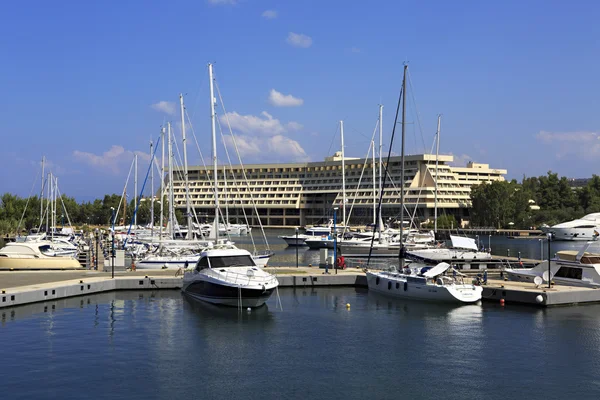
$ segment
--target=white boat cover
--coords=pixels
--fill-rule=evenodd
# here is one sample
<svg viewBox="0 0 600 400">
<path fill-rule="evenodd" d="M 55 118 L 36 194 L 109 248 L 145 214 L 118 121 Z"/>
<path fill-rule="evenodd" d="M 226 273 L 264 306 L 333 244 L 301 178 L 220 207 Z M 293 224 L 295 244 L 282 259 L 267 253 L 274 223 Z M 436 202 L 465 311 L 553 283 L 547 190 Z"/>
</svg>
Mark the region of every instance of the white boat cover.
<svg viewBox="0 0 600 400">
<path fill-rule="evenodd" d="M 428 278 L 433 278 L 436 276 L 440 275 L 445 272 L 449 267 L 450 269 L 450 264 L 443 262 L 438 264 L 424 273 L 422 275 Z"/>
<path fill-rule="evenodd" d="M 451 235 L 450 237 L 452 242 L 452 247 L 454 248 L 469 249 L 477 251 L 478 249 L 474 239 L 466 237 L 456 236 Z"/>
</svg>

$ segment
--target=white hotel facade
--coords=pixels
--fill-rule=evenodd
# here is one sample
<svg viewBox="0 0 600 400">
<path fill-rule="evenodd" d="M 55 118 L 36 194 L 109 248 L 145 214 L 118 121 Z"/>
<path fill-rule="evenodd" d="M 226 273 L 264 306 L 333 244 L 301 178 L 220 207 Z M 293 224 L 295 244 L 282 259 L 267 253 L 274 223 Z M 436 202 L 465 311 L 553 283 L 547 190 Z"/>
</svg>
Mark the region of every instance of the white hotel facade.
<svg viewBox="0 0 600 400">
<path fill-rule="evenodd" d="M 219 167 L 217 176 L 221 209 L 224 215 L 227 206 L 230 222 L 243 222 L 245 212 L 251 225 L 258 225 L 255 207 L 264 226 L 279 227 L 293 227 L 326 223 L 332 216 L 334 206 L 340 207 L 337 213 L 338 222 L 342 220 L 342 163 L 341 158 L 338 153 L 332 157 L 328 157 L 322 162 L 275 164 L 250 164 L 244 166 L 247 183 L 242 168 L 238 165 Z M 464 224 L 469 220 L 470 192 L 473 185 L 505 179 L 506 169 L 490 168 L 488 164 L 469 162 L 465 168 L 448 165 L 453 162 L 453 155 L 439 155 L 437 175 L 438 189 L 437 203 L 439 215 L 450 214 L 455 216 L 457 221 Z M 433 219 L 435 203 L 436 156 L 432 154 L 405 155 L 405 221 L 414 213 L 418 223 Z M 373 222 L 373 207 L 374 201 L 372 160 L 345 157 L 346 210 L 351 225 L 363 225 Z M 190 205 L 199 217 L 208 216 L 209 221 L 214 213 L 213 172 L 212 167 L 188 167 Z M 400 218 L 400 191 L 401 157 L 391 157 L 383 199 L 383 220 Z M 181 169 L 174 171 L 174 204 L 185 212 L 186 202 L 184 178 Z M 377 178 L 375 184 L 376 198 L 379 198 L 378 165 L 377 159 L 375 165 Z"/>
</svg>

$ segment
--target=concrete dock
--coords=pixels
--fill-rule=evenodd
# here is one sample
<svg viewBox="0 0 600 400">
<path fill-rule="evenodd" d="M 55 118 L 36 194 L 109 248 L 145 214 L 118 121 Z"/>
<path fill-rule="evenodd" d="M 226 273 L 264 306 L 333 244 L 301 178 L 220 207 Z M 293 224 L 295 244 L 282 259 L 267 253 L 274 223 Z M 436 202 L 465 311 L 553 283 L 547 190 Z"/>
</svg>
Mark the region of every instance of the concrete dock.
<svg viewBox="0 0 600 400">
<path fill-rule="evenodd" d="M 110 273 L 91 271 L 0 271 L 0 308 L 12 307 L 41 302 L 54 301 L 71 297 L 102 293 L 118 290 L 147 290 L 154 291 L 168 289 L 176 290 L 181 288 L 182 282 L 181 274 L 176 275 L 175 270 L 147 270 L 115 274 L 113 280 Z M 554 285 L 550 289 L 542 285 L 538 287 L 531 283 L 514 282 L 495 279 L 491 276 L 487 284 L 483 286 L 483 301 L 527 304 L 541 307 L 600 302 L 600 289 L 595 289 Z M 344 270 L 329 270 L 329 274 L 324 274 L 324 269 L 315 267 L 269 267 L 265 269 L 276 275 L 282 288 L 293 287 L 345 286 L 358 287 L 367 287 L 366 277 L 362 269 L 352 268 Z M 470 281 L 473 277 L 467 276 L 464 281 Z"/>
</svg>

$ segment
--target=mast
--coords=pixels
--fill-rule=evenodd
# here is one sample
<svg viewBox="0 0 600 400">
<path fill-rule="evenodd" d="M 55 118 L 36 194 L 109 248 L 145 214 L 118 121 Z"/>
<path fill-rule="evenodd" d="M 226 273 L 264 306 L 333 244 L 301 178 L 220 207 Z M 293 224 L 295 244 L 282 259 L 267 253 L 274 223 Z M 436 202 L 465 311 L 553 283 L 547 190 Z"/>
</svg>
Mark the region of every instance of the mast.
<svg viewBox="0 0 600 400">
<path fill-rule="evenodd" d="M 125 225 L 127 221 L 127 216 L 126 212 L 127 204 L 127 195 L 126 188 L 125 186 L 124 192 L 124 196 L 125 200 L 123 203 L 123 224 Z"/>
<path fill-rule="evenodd" d="M 164 224 L 164 203 L 165 195 L 164 197 L 165 165 L 165 129 L 163 126 L 161 129 L 161 143 L 162 147 L 161 170 L 161 179 L 160 192 L 161 196 L 160 203 L 160 220 L 159 243 L 162 243 L 163 230 Z"/>
<path fill-rule="evenodd" d="M 405 133 L 406 101 L 406 80 L 408 65 L 404 64 L 404 70 L 402 88 L 402 120 L 401 131 L 402 135 L 401 144 L 401 203 L 400 217 L 401 219 L 400 228 L 400 252 L 399 256 L 400 260 L 400 267 L 404 268 L 404 254 L 405 252 L 403 238 L 404 207 L 405 178 Z"/>
<path fill-rule="evenodd" d="M 342 162 L 342 198 L 343 196 L 342 202 L 343 218 L 344 230 L 346 226 L 346 199 L 345 176 L 345 159 L 344 144 L 343 121 L 340 121 L 341 144 Z"/>
<path fill-rule="evenodd" d="M 376 184 L 376 174 L 375 153 L 375 142 L 373 139 L 371 143 L 372 149 L 372 174 L 373 196 L 373 223 L 377 225 L 376 205 L 377 201 Z"/>
<path fill-rule="evenodd" d="M 45 163 L 45 156 L 43 156 L 42 159 L 41 183 L 40 200 L 40 229 L 43 222 L 43 203 L 44 187 L 44 183 L 45 175 L 44 177 Z"/>
<path fill-rule="evenodd" d="M 171 239 L 173 239 L 174 231 L 174 204 L 173 181 L 173 164 L 172 160 L 173 156 L 171 128 L 170 122 L 168 122 L 168 159 L 169 181 L 169 215 L 168 219 L 169 223 L 169 234 Z"/>
<path fill-rule="evenodd" d="M 435 188 L 434 211 L 434 234 L 437 234 L 437 207 L 438 185 L 438 168 L 439 146 L 439 139 L 441 123 L 441 114 L 439 114 L 438 117 L 436 136 L 436 153 L 435 184 Z"/>
<path fill-rule="evenodd" d="M 379 189 L 381 194 L 385 192 L 384 191 L 382 180 L 383 163 L 382 158 L 383 136 L 383 130 L 382 126 L 383 122 L 382 119 L 382 115 L 383 105 L 379 105 Z M 381 241 L 381 235 L 382 211 L 382 207 L 379 207 L 379 212 L 377 224 L 378 229 Z"/>
<path fill-rule="evenodd" d="M 151 206 L 150 215 L 151 223 L 150 221 L 151 233 L 151 238 L 153 238 L 154 230 L 154 181 L 153 156 L 153 142 L 151 139 L 150 144 L 150 154 L 151 184 Z"/>
<path fill-rule="evenodd" d="M 184 101 L 183 96 L 184 95 L 180 94 L 181 123 L 182 125 L 182 144 L 183 148 L 184 168 L 185 197 L 186 201 L 187 228 L 186 239 L 192 239 L 192 220 L 190 206 L 189 188 L 188 171 L 187 155 L 186 144 L 186 132 L 185 128 L 184 107 Z"/>
<path fill-rule="evenodd" d="M 210 90 L 210 109 L 211 123 L 212 145 L 213 170 L 215 210 L 215 241 L 218 240 L 219 232 L 219 204 L 217 180 L 218 167 L 217 162 L 217 150 L 215 117 L 215 102 L 213 82 L 213 65 L 209 63 L 208 66 Z"/>
<path fill-rule="evenodd" d="M 47 182 L 47 203 L 46 224 L 46 228 L 45 230 L 47 234 L 49 227 L 49 222 L 51 210 L 51 191 L 50 193 L 51 185 L 51 173 L 48 173 Z"/>
<path fill-rule="evenodd" d="M 134 233 L 136 233 L 137 229 L 137 214 L 136 210 L 137 206 L 137 179 L 138 171 L 137 173 L 138 161 L 137 154 L 135 154 L 134 157 Z"/>
</svg>

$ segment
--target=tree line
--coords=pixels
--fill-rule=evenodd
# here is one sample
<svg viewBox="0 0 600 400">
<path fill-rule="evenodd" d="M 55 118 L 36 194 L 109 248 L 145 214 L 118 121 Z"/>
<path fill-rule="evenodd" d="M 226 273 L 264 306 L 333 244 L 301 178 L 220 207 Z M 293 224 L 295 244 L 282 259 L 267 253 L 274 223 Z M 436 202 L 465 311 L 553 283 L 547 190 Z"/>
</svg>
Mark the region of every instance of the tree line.
<svg viewBox="0 0 600 400">
<path fill-rule="evenodd" d="M 112 194 L 90 202 L 77 202 L 74 198 L 63 195 L 57 200 L 56 209 L 56 228 L 69 227 L 69 219 L 71 224 L 84 229 L 89 226 L 110 225 L 112 221 L 113 209 L 119 211 L 115 218 L 115 225 L 129 225 L 132 220 L 135 208 L 133 199 L 127 202 L 126 207 L 122 204 L 119 210 L 122 195 Z M 46 199 L 41 200 L 38 196 L 23 198 L 6 192 L 0 198 L 0 235 L 24 233 L 39 227 L 45 230 L 47 215 L 52 215 Z M 151 199 L 143 199 L 140 203 L 137 213 L 137 222 L 141 225 L 150 223 L 151 215 Z M 160 201 L 154 201 L 154 223 L 158 225 L 160 221 Z M 165 222 L 168 207 L 168 203 L 165 198 L 164 207 Z M 176 210 L 177 220 L 182 221 L 182 215 L 180 210 Z"/>
<path fill-rule="evenodd" d="M 472 207 L 470 211 L 470 223 L 472 227 L 483 227 L 528 229 L 532 227 L 538 228 L 543 224 L 552 225 L 582 217 L 586 214 L 600 211 L 600 177 L 594 174 L 584 187 L 572 187 L 569 180 L 549 171 L 546 176 L 534 177 L 523 177 L 521 184 L 515 180 L 509 181 L 495 181 L 489 184 L 484 183 L 471 188 Z M 531 208 L 535 205 L 539 206 L 539 210 Z"/>
</svg>

